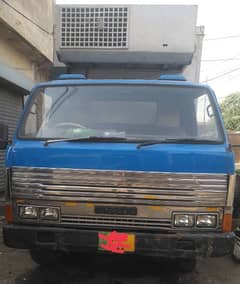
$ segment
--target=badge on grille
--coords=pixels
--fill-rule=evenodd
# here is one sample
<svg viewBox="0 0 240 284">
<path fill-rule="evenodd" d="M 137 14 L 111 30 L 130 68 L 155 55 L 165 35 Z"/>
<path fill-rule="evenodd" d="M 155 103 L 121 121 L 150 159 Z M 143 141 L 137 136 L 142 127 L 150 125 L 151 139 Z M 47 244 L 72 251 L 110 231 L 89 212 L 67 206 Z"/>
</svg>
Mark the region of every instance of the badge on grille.
<svg viewBox="0 0 240 284">
<path fill-rule="evenodd" d="M 97 206 L 99 205 L 95 206 L 95 214 L 99 214 L 114 215 L 127 215 L 136 216 L 137 214 L 137 208 L 135 207 L 124 207 L 106 206 Z"/>
</svg>

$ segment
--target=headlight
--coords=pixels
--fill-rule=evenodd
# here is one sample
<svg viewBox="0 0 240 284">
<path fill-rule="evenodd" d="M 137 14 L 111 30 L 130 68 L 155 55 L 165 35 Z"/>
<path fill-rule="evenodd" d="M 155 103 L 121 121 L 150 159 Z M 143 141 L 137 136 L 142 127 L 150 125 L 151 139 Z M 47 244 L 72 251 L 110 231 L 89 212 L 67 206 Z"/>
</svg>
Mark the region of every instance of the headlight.
<svg viewBox="0 0 240 284">
<path fill-rule="evenodd" d="M 27 206 L 20 206 L 19 209 L 19 215 L 21 218 L 30 219 L 37 219 L 38 217 L 38 209 L 37 207 Z"/>
<path fill-rule="evenodd" d="M 40 208 L 40 219 L 45 220 L 50 220 L 48 221 L 54 220 L 58 220 L 59 218 L 59 212 L 58 208 Z"/>
<path fill-rule="evenodd" d="M 177 227 L 193 227 L 194 225 L 194 215 L 182 214 L 176 214 L 174 217 L 174 225 Z"/>
<path fill-rule="evenodd" d="M 199 215 L 198 214 L 196 223 L 197 227 L 198 227 L 215 228 L 217 225 L 217 219 L 216 215 L 201 214 L 203 215 Z"/>
</svg>

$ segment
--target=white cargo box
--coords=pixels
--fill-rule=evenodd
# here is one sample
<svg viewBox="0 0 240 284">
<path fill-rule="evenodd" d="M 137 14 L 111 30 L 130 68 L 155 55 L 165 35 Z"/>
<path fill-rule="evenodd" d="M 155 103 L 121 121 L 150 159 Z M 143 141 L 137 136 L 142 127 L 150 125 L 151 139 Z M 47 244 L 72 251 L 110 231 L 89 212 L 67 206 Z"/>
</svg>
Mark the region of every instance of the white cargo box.
<svg viewBox="0 0 240 284">
<path fill-rule="evenodd" d="M 148 64 L 152 65 L 161 64 L 166 64 L 178 66 L 185 66 L 190 64 L 195 50 L 195 32 L 197 13 L 197 6 L 177 5 L 56 5 L 56 14 L 55 47 L 59 61 L 66 63 L 101 64 Z"/>
</svg>

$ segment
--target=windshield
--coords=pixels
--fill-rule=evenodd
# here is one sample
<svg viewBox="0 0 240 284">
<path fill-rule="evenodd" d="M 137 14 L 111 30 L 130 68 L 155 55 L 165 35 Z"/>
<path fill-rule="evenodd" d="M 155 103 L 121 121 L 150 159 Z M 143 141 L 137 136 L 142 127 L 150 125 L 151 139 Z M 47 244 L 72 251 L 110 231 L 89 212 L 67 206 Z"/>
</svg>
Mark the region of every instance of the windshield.
<svg viewBox="0 0 240 284">
<path fill-rule="evenodd" d="M 184 139 L 203 139 L 222 142 L 221 128 L 218 126 L 219 122 L 215 108 L 208 93 L 208 90 L 202 87 L 172 86 L 136 85 L 86 85 L 84 86 L 64 86 L 39 88 L 33 96 L 31 104 L 20 130 L 20 137 L 32 139 L 47 139 L 85 137 L 91 136 L 132 138 L 148 140 L 153 139 L 173 138 Z"/>
</svg>

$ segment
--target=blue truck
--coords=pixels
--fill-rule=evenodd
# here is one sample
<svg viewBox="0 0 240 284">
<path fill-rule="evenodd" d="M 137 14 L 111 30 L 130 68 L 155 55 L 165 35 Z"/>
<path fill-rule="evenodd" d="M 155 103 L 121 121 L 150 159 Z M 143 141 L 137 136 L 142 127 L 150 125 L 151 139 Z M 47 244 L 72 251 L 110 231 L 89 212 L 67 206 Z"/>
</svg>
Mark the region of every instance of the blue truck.
<svg viewBox="0 0 240 284">
<path fill-rule="evenodd" d="M 234 234 L 232 230 L 232 217 L 235 182 L 234 157 L 226 133 L 218 104 L 213 90 L 206 85 L 186 81 L 182 75 L 161 75 L 158 80 L 96 80 L 86 79 L 80 74 L 67 74 L 61 76 L 56 80 L 38 84 L 34 87 L 27 101 L 13 140 L 8 144 L 6 126 L 0 125 L 1 150 L 7 147 L 6 161 L 7 189 L 6 193 L 5 220 L 3 227 L 4 244 L 14 248 L 29 249 L 34 260 L 41 264 L 49 263 L 60 255 L 78 251 L 91 254 L 125 254 L 148 255 L 179 260 L 190 265 L 199 256 L 223 256 L 232 252 L 234 241 Z"/>
</svg>

